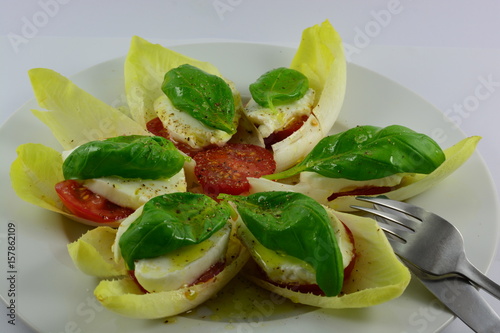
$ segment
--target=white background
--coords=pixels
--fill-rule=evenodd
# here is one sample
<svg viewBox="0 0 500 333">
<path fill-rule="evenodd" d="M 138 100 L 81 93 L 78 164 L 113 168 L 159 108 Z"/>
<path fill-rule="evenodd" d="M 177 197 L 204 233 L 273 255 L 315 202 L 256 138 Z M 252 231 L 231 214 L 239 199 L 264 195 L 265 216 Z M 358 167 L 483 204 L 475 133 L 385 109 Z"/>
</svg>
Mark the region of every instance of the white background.
<svg viewBox="0 0 500 333">
<path fill-rule="evenodd" d="M 4 123 L 22 104 L 33 97 L 26 73 L 28 69 L 36 67 L 50 68 L 69 76 L 97 63 L 126 54 L 130 37 L 136 35 L 168 45 L 205 41 L 226 40 L 260 42 L 297 47 L 302 29 L 328 19 L 340 33 L 346 45 L 348 60 L 364 66 L 388 77 L 411 89 L 455 119 L 466 135 L 479 135 L 483 137 L 478 149 L 491 171 L 496 187 L 500 189 L 500 21 L 500 2 L 492 0 L 472 1 L 443 1 L 379 0 L 366 2 L 331 0 L 316 1 L 298 0 L 289 1 L 239 0 L 193 0 L 185 1 L 163 0 L 126 1 L 68 0 L 0 0 L 0 123 Z M 2 308 L 0 320 L 0 331 L 21 333 L 34 332 L 18 321 L 15 327 L 8 325 Z M 500 257 L 498 252 L 487 275 L 500 282 Z M 454 320 L 443 332 L 450 333 L 471 332 L 458 320 Z M 500 301 L 487 297 L 492 306 L 500 313 Z"/>
</svg>

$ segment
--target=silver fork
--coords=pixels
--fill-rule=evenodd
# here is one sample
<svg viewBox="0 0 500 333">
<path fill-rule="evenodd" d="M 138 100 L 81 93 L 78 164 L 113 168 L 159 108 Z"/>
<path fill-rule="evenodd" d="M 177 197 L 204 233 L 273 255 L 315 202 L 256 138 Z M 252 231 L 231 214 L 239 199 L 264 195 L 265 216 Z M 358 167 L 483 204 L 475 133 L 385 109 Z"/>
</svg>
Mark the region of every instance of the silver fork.
<svg viewBox="0 0 500 333">
<path fill-rule="evenodd" d="M 374 204 L 374 208 L 355 206 L 351 207 L 372 214 L 389 222 L 381 229 L 386 233 L 395 253 L 404 261 L 409 262 L 428 274 L 428 278 L 439 279 L 455 276 L 460 276 L 468 280 L 475 285 L 485 290 L 500 300 L 500 286 L 480 272 L 466 257 L 462 235 L 451 223 L 439 216 L 414 205 L 381 197 L 357 197 L 357 199 Z"/>
</svg>

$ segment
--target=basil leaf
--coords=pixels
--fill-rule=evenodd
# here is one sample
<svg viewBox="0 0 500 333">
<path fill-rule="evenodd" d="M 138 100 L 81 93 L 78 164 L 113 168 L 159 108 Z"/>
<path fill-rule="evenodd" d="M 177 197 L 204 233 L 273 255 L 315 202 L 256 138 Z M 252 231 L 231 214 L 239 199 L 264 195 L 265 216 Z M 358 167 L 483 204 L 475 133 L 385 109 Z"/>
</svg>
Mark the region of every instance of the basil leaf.
<svg viewBox="0 0 500 333">
<path fill-rule="evenodd" d="M 327 296 L 335 296 L 340 292 L 343 284 L 343 260 L 334 233 L 329 216 L 323 206 L 311 198 L 300 193 L 275 191 L 256 193 L 246 197 L 221 194 L 220 198 L 231 201 L 236 205 L 238 212 L 246 226 L 259 242 L 268 249 L 294 257 L 309 263 L 316 271 L 316 280 L 318 285 Z"/>
<path fill-rule="evenodd" d="M 249 89 L 253 99 L 260 105 L 274 110 L 275 106 L 291 103 L 302 98 L 306 93 L 309 87 L 309 82 L 306 76 L 299 72 L 299 71 L 283 67 L 281 67 L 267 72 L 258 78 L 254 83 L 250 84 Z"/>
<path fill-rule="evenodd" d="M 130 269 L 134 269 L 134 261 L 141 259 L 152 258 L 160 256 L 188 245 L 199 244 L 207 239 L 227 224 L 231 214 L 231 208 L 226 204 L 220 204 L 205 195 L 186 192 L 178 192 L 158 196 L 150 200 L 144 205 L 142 213 L 128 228 L 119 239 L 119 245 L 122 256 Z"/>
<path fill-rule="evenodd" d="M 233 95 L 229 86 L 223 79 L 218 76 L 210 74 L 189 64 L 185 64 L 173 69 L 172 69 L 165 74 L 163 83 L 161 89 L 171 101 L 175 108 L 179 110 L 187 113 L 208 127 L 220 130 L 231 134 L 236 132 L 236 125 L 234 121 L 235 113 L 235 104 Z"/>
<path fill-rule="evenodd" d="M 63 164 L 63 172 L 65 179 L 88 179 L 115 176 L 126 178 L 157 179 L 162 178 L 168 178 L 179 172 L 182 168 L 186 159 L 175 147 L 172 142 L 164 138 L 156 136 L 147 136 L 133 135 L 131 136 L 121 136 L 99 141 L 91 141 L 76 148 L 65 160 Z"/>
<path fill-rule="evenodd" d="M 437 143 L 425 134 L 421 134 L 403 126 L 394 125 L 383 128 L 372 126 L 361 126 L 353 128 L 341 133 L 323 138 L 303 160 L 293 167 L 280 173 L 264 176 L 269 179 L 280 179 L 292 176 L 303 171 L 311 171 L 330 178 L 341 178 L 359 181 L 382 178 L 401 172 L 428 174 L 435 170 L 445 159 L 444 153 Z"/>
</svg>

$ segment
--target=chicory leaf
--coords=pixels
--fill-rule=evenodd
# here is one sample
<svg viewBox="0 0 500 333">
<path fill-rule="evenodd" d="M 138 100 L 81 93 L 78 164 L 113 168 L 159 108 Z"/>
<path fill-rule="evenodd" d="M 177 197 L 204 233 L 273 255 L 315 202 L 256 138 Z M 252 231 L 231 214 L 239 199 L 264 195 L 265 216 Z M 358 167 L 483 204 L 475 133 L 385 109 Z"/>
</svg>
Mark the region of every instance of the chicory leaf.
<svg viewBox="0 0 500 333">
<path fill-rule="evenodd" d="M 277 106 L 294 102 L 302 98 L 308 90 L 309 86 L 308 78 L 303 74 L 296 70 L 284 67 L 280 67 L 267 72 L 258 78 L 254 83 L 250 84 L 249 89 L 253 99 L 261 106 L 274 110 L 274 106 Z"/>
<path fill-rule="evenodd" d="M 256 193 L 246 197 L 221 194 L 220 198 L 231 201 L 235 204 L 243 222 L 258 241 L 268 249 L 294 257 L 309 263 L 316 271 L 316 282 L 326 296 L 335 296 L 341 291 L 343 280 L 343 265 L 342 258 L 329 217 L 324 207 L 311 198 L 300 193 L 275 191 L 271 192 Z"/>
<path fill-rule="evenodd" d="M 330 178 L 341 178 L 353 180 L 366 180 L 382 178 L 398 173 L 410 173 L 429 174 L 445 161 L 444 153 L 437 143 L 425 134 L 421 134 L 403 126 L 394 125 L 383 128 L 372 126 L 359 126 L 337 134 L 323 138 L 305 158 L 305 159 L 293 167 L 280 173 L 264 176 L 268 179 L 280 179 L 289 177 L 304 171 L 311 171 Z"/>
<path fill-rule="evenodd" d="M 198 68 L 188 64 L 185 64 L 166 72 L 162 86 L 162 90 L 176 108 L 191 115 L 194 118 L 209 127 L 232 133 L 236 131 L 234 120 L 235 110 L 234 98 L 230 87 L 223 79 L 218 76 L 210 74 Z"/>
<path fill-rule="evenodd" d="M 176 192 L 155 197 L 145 204 L 141 214 L 119 238 L 119 245 L 122 256 L 130 269 L 134 269 L 134 261 L 141 259 L 152 258 L 160 256 L 185 246 L 197 244 L 203 242 L 228 223 L 231 213 L 231 207 L 226 204 L 220 204 L 207 196 L 188 192 Z"/>
<path fill-rule="evenodd" d="M 39 106 L 48 111 L 31 110 L 34 115 L 49 127 L 55 137 L 66 151 L 87 142 L 121 135 L 147 135 L 151 134 L 133 120 L 117 109 L 107 104 L 79 87 L 69 79 L 52 70 L 43 68 L 35 68 L 28 72 L 32 87 Z"/>
<path fill-rule="evenodd" d="M 91 141 L 76 148 L 65 160 L 63 164 L 63 172 L 65 179 L 88 179 L 115 176 L 126 178 L 152 179 L 169 178 L 179 172 L 182 168 L 186 159 L 175 147 L 172 142 L 164 138 L 156 136 L 145 136 L 133 135 L 115 137 L 100 141 Z"/>
<path fill-rule="evenodd" d="M 299 71 L 308 78 L 310 88 L 315 91 L 315 100 L 313 112 L 307 121 L 294 133 L 282 141 L 275 143 L 272 147 L 277 165 L 277 171 L 282 171 L 291 167 L 304 158 L 323 137 L 327 136 L 337 119 L 343 104 L 346 87 L 346 61 L 341 37 L 328 20 L 307 28 L 302 33 L 300 44 L 289 67 Z"/>
</svg>

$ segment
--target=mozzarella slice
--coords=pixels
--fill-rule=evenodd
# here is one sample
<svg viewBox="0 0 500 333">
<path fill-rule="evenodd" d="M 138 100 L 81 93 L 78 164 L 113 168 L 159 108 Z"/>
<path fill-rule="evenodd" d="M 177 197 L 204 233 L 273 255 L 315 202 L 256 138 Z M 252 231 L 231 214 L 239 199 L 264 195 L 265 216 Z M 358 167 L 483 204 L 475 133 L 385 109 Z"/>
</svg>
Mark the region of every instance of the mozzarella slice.
<svg viewBox="0 0 500 333">
<path fill-rule="evenodd" d="M 167 96 L 163 95 L 156 99 L 154 103 L 154 108 L 163 125 L 174 141 L 181 142 L 187 144 L 193 148 L 202 148 L 211 145 L 221 145 L 227 142 L 232 136 L 232 134 L 219 130 L 208 127 L 187 113 L 176 109 Z M 232 82 L 226 80 L 233 93 L 236 113 L 235 112 L 234 124 L 237 125 L 242 111 L 242 107 L 241 98 L 239 93 Z"/>
<path fill-rule="evenodd" d="M 135 209 L 140 207 L 154 197 L 164 194 L 178 192 L 185 192 L 187 187 L 185 172 L 182 168 L 177 174 L 167 179 L 146 180 L 136 179 L 126 179 L 118 177 L 105 177 L 87 180 L 83 181 L 83 185 L 93 192 L 120 206 Z M 78 147 L 61 153 L 63 161 Z"/>
<path fill-rule="evenodd" d="M 291 256 L 268 249 L 259 242 L 248 229 L 240 217 L 236 223 L 237 233 L 239 237 L 248 249 L 252 257 L 255 261 L 272 281 L 279 283 L 287 283 L 304 285 L 305 284 L 316 284 L 315 270 L 311 265 L 301 260 Z M 345 227 L 336 217 L 330 208 L 325 207 L 331 222 L 340 251 L 342 255 L 344 270 L 354 258 L 354 245 L 351 240 L 351 238 Z M 322 245 L 318 244 L 319 248 Z"/>
<path fill-rule="evenodd" d="M 121 237 L 133 222 L 138 219 L 141 215 L 143 211 L 143 206 L 142 206 L 137 209 L 130 215 L 121 222 L 118 228 L 115 238 L 115 240 L 112 246 L 112 250 L 115 262 L 119 262 L 122 261 L 121 250 L 120 251 L 119 241 Z"/>
<path fill-rule="evenodd" d="M 387 187 L 396 186 L 400 184 L 403 177 L 402 174 L 396 174 L 382 178 L 369 180 L 359 181 L 340 178 L 329 178 L 318 174 L 314 172 L 302 172 L 300 175 L 300 184 L 307 184 L 311 189 L 328 190 L 330 194 L 348 191 L 364 187 Z"/>
<path fill-rule="evenodd" d="M 334 193 L 344 192 L 364 187 L 388 187 L 397 186 L 401 183 L 404 174 L 397 174 L 378 179 L 362 181 L 358 181 L 336 178 L 328 178 L 313 172 L 301 172 L 299 182 L 290 184 L 273 181 L 262 178 L 249 178 L 250 188 L 250 194 L 271 191 L 286 191 L 302 193 L 314 199 L 320 203 L 325 205 L 329 203 L 328 198 Z"/>
<path fill-rule="evenodd" d="M 225 227 L 215 233 L 208 239 L 199 244 L 186 246 L 162 256 L 155 258 L 138 260 L 135 265 L 135 276 L 137 280 L 143 288 L 150 292 L 155 292 L 175 290 L 192 283 L 215 264 L 225 259 L 231 228 L 228 223 Z"/>
<path fill-rule="evenodd" d="M 150 292 L 155 292 L 173 290 L 192 283 L 213 265 L 224 259 L 228 248 L 228 244 L 231 231 L 231 224 L 228 224 L 219 230 L 206 240 L 199 244 L 184 247 L 159 257 L 139 260 L 135 262 L 135 277 L 142 287 Z M 119 244 L 119 240 L 129 227 L 142 213 L 143 207 L 140 207 L 120 224 L 112 248 L 114 259 L 117 263 L 122 260 Z"/>
<path fill-rule="evenodd" d="M 178 192 L 185 192 L 187 188 L 185 174 L 182 168 L 177 174 L 167 179 L 148 180 L 132 179 L 125 179 L 117 177 L 108 177 L 86 180 L 82 184 L 93 192 L 106 198 L 110 201 L 120 206 L 134 209 L 138 208 L 154 197 L 164 194 Z"/>
<path fill-rule="evenodd" d="M 284 128 L 295 119 L 305 115 L 309 115 L 314 104 L 315 96 L 315 92 L 313 89 L 309 88 L 305 95 L 300 99 L 291 103 L 275 107 L 275 111 L 258 105 L 252 98 L 245 107 L 244 111 L 248 118 L 257 126 L 259 131 L 264 138 L 267 137 L 276 131 Z"/>
</svg>

